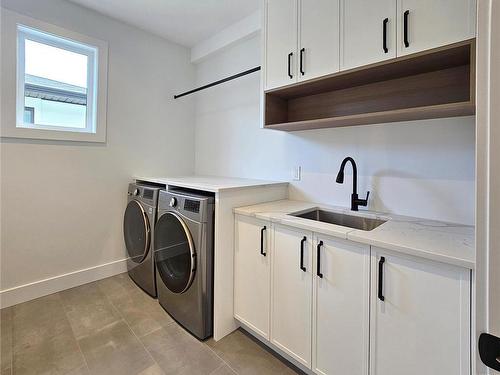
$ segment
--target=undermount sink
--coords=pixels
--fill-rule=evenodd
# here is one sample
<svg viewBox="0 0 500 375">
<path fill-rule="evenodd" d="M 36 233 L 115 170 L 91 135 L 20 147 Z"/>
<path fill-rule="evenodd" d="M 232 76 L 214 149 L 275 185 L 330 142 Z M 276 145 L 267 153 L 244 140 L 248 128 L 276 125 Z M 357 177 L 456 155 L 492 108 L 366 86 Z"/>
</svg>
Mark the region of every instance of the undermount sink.
<svg viewBox="0 0 500 375">
<path fill-rule="evenodd" d="M 350 215 L 329 211 L 319 209 L 315 208 L 304 212 L 293 213 L 289 215 L 311 220 L 333 224 L 365 231 L 370 231 L 376 228 L 386 222 L 385 220 Z"/>
</svg>

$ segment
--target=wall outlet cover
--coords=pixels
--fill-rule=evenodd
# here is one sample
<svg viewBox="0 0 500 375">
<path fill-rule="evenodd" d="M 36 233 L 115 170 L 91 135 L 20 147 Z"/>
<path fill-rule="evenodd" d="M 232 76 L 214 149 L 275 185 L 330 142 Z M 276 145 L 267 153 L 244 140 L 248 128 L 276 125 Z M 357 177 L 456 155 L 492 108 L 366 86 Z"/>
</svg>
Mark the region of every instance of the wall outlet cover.
<svg viewBox="0 0 500 375">
<path fill-rule="evenodd" d="M 301 166 L 296 166 L 293 171 L 293 180 L 298 181 L 302 180 L 301 179 Z"/>
</svg>

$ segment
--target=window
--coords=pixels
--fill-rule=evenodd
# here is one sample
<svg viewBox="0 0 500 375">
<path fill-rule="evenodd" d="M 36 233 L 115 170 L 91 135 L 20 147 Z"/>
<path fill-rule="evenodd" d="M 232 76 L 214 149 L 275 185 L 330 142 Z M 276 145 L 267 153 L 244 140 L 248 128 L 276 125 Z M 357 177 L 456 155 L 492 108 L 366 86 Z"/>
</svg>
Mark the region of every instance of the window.
<svg viewBox="0 0 500 375">
<path fill-rule="evenodd" d="M 108 42 L 16 13 L 5 11 L 2 15 L 0 42 L 2 46 L 2 76 L 16 78 L 2 81 L 6 100 L 3 102 L 0 125 L 0 137 L 87 142 L 106 142 Z"/>
<path fill-rule="evenodd" d="M 95 133 L 96 129 L 97 71 L 97 47 L 88 45 L 23 26 L 18 26 L 18 105 L 17 127 L 50 130 Z"/>
</svg>

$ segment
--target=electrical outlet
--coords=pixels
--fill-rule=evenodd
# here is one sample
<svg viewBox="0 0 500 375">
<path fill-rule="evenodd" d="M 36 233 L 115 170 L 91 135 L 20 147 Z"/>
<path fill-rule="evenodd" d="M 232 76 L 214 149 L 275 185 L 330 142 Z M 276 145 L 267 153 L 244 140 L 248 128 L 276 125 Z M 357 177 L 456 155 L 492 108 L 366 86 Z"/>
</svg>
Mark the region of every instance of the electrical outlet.
<svg viewBox="0 0 500 375">
<path fill-rule="evenodd" d="M 301 166 L 295 166 L 293 172 L 293 180 L 298 181 L 302 180 L 301 179 Z"/>
</svg>

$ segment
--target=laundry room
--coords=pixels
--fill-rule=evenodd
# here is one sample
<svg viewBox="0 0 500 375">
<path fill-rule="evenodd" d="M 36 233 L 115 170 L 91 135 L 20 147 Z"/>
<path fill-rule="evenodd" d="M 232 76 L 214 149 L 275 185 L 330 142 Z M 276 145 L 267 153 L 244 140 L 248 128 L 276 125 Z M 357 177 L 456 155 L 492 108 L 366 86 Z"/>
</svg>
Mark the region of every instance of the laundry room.
<svg viewBox="0 0 500 375">
<path fill-rule="evenodd" d="M 325 375 L 492 375 L 500 372 L 500 173 L 498 169 L 500 133 L 500 4 L 495 0 L 55 0 L 0 0 L 0 375 L 320 374 Z"/>
</svg>

